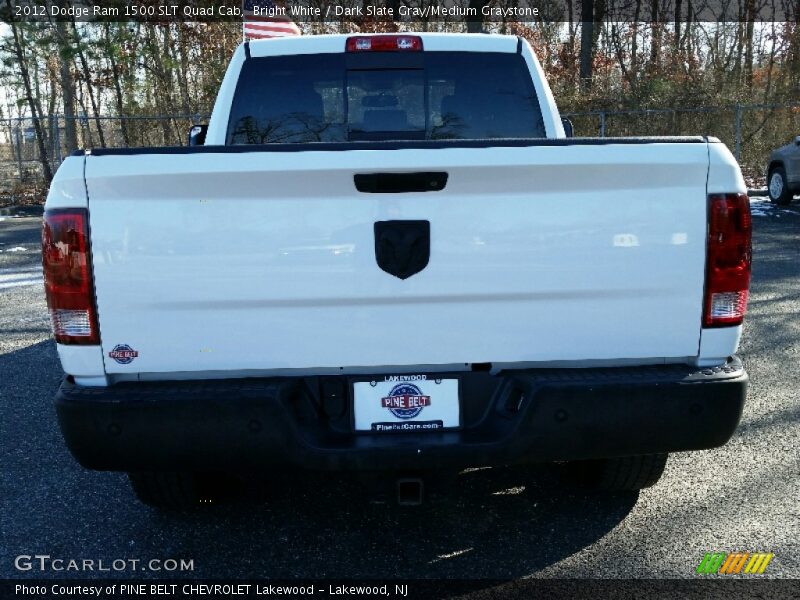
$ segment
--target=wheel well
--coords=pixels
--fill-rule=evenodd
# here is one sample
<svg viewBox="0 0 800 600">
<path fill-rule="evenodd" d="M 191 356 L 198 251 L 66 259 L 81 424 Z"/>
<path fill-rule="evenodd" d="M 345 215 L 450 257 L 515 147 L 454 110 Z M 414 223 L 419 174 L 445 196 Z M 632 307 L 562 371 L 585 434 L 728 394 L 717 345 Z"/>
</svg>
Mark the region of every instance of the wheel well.
<svg viewBox="0 0 800 600">
<path fill-rule="evenodd" d="M 780 161 L 775 160 L 777 161 L 771 161 L 768 166 L 767 173 L 768 176 L 775 168 L 779 167 L 783 167 L 783 163 Z"/>
</svg>

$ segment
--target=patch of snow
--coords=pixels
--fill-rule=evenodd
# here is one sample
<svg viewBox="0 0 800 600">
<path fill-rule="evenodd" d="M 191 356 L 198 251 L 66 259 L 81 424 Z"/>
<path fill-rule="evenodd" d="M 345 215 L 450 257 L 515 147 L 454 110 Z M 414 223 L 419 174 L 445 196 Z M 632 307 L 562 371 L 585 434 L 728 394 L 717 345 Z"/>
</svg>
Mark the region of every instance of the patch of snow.
<svg viewBox="0 0 800 600">
<path fill-rule="evenodd" d="M 758 197 L 751 197 L 750 199 L 751 215 L 760 217 L 765 216 L 781 216 L 778 212 L 778 207 L 770 202 L 768 198 Z"/>
<path fill-rule="evenodd" d="M 33 266 L 29 267 L 25 267 L 21 268 L 17 267 L 7 268 L 0 268 L 0 278 L 10 275 L 27 274 L 35 273 L 36 274 L 41 274 L 43 270 L 41 266 Z"/>
<path fill-rule="evenodd" d="M 38 285 L 42 284 L 42 272 L 41 268 L 33 267 L 24 269 L 0 269 L 0 290 L 4 290 L 19 287 Z"/>
<path fill-rule="evenodd" d="M 23 279 L 12 281 L 4 282 L 0 280 L 0 290 L 4 290 L 19 287 L 24 287 L 44 284 L 41 278 L 32 278 L 30 279 Z"/>
</svg>

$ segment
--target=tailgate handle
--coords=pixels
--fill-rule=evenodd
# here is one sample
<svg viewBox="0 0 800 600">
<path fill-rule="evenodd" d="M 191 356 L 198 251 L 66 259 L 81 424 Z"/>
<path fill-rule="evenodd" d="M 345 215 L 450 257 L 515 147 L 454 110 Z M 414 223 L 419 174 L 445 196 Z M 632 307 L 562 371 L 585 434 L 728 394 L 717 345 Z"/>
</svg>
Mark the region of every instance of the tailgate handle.
<svg viewBox="0 0 800 600">
<path fill-rule="evenodd" d="M 415 172 L 413 173 L 384 173 L 354 174 L 355 186 L 359 192 L 370 193 L 399 193 L 440 191 L 445 188 L 448 178 L 448 172 Z"/>
</svg>

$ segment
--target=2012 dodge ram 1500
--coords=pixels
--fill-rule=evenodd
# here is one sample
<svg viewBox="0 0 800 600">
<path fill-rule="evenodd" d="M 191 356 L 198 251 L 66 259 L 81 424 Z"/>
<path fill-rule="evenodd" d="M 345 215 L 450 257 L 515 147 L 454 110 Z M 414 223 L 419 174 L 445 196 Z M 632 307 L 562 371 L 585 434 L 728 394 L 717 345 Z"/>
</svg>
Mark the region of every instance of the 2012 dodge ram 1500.
<svg viewBox="0 0 800 600">
<path fill-rule="evenodd" d="M 751 254 L 749 201 L 739 167 L 726 147 L 713 138 L 568 138 L 540 65 L 526 41 L 511 36 L 413 34 L 300 37 L 245 43 L 235 52 L 220 90 L 203 146 L 85 151 L 67 159 L 58 171 L 48 196 L 43 232 L 45 284 L 60 361 L 67 375 L 55 399 L 60 425 L 71 452 L 86 468 L 128 471 L 139 498 L 154 505 L 192 503 L 203 473 L 273 467 L 408 472 L 534 461 L 575 461 L 585 475 L 603 487 L 642 488 L 658 480 L 668 452 L 719 447 L 734 433 L 744 402 L 748 378 L 736 353 L 748 296 Z"/>
</svg>

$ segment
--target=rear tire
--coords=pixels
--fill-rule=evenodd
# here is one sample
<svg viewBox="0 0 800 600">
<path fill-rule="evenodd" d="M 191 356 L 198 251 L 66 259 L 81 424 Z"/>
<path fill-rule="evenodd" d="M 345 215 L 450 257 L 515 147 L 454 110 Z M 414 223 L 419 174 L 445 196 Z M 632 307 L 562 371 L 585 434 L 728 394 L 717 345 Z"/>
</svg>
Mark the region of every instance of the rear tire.
<svg viewBox="0 0 800 600">
<path fill-rule="evenodd" d="M 568 478 L 573 483 L 585 489 L 605 491 L 634 491 L 650 487 L 658 482 L 664 471 L 669 454 L 652 454 L 615 458 L 571 462 L 566 465 Z"/>
<path fill-rule="evenodd" d="M 767 180 L 768 190 L 770 201 L 776 205 L 785 206 L 790 204 L 792 199 L 792 194 L 790 191 L 784 168 L 779 166 L 774 168 L 769 172 Z"/>
<path fill-rule="evenodd" d="M 183 509 L 200 505 L 212 503 L 217 495 L 211 476 L 182 472 L 133 472 L 128 474 L 129 480 L 134 493 L 140 501 L 150 506 L 163 509 Z"/>
</svg>

